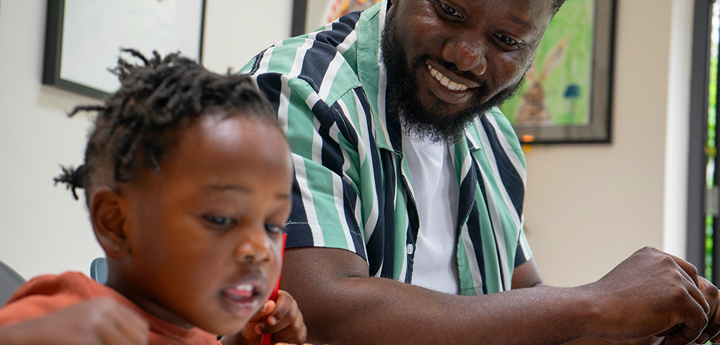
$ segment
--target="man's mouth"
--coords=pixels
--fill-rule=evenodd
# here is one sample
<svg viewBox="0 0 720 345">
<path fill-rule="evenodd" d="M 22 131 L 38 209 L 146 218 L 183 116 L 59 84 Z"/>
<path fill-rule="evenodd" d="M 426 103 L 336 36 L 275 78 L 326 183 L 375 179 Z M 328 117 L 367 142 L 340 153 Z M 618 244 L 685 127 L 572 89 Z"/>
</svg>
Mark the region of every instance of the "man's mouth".
<svg viewBox="0 0 720 345">
<path fill-rule="evenodd" d="M 434 68 L 427 62 L 426 65 L 431 75 L 437 80 L 444 86 L 448 89 L 452 91 L 464 91 L 470 88 L 466 85 L 454 82 L 440 72 Z"/>
</svg>

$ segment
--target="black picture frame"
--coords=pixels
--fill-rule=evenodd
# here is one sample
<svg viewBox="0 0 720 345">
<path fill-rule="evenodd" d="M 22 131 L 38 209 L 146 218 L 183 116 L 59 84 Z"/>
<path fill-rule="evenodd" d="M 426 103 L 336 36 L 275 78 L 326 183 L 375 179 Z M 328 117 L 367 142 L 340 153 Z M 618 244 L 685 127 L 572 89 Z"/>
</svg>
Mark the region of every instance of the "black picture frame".
<svg viewBox="0 0 720 345">
<path fill-rule="evenodd" d="M 62 60 L 63 54 L 63 38 L 71 39 L 71 37 L 64 37 L 65 21 L 66 15 L 66 0 L 48 0 L 44 58 L 42 80 L 42 84 L 52 86 L 86 96 L 99 99 L 103 99 L 107 97 L 111 91 L 103 89 L 101 86 L 70 80 L 63 72 L 63 67 L 70 62 Z M 197 43 L 197 60 L 202 63 L 202 55 L 206 0 L 198 0 L 194 4 L 200 6 L 199 21 L 199 39 Z M 141 45 L 131 43 L 129 46 L 117 47 L 116 56 L 120 54 L 120 48 L 136 48 Z M 141 51 L 145 54 L 150 54 L 152 51 Z M 87 56 L 87 59 L 92 59 L 94 56 Z M 194 57 L 194 53 L 190 53 L 190 57 Z M 103 73 L 107 71 L 97 71 L 97 73 Z M 106 68 L 114 67 L 109 64 Z M 188 55 L 186 51 L 182 54 Z M 75 63 L 82 63 L 79 60 Z"/>
<path fill-rule="evenodd" d="M 585 124 L 570 125 L 542 124 L 512 124 L 521 144 L 582 144 L 597 143 L 604 144 L 611 143 L 612 125 L 612 103 L 615 24 L 617 0 L 594 0 L 594 11 L 592 53 L 588 55 L 591 62 L 591 75 L 589 95 L 588 117 L 589 121 Z M 567 97 L 568 90 L 559 90 Z"/>
</svg>

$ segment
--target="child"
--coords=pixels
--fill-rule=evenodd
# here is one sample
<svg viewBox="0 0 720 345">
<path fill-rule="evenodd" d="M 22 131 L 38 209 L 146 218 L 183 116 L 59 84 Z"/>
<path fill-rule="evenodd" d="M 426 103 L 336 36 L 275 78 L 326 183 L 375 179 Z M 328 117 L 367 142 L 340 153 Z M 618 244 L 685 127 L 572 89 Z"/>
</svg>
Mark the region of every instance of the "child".
<svg viewBox="0 0 720 345">
<path fill-rule="evenodd" d="M 68 169 L 56 180 L 67 184 L 76 198 L 75 188 L 84 188 L 94 232 L 108 259 L 108 280 L 104 287 L 81 274 L 69 272 L 56 276 L 41 276 L 22 286 L 0 311 L 0 327 L 8 344 L 11 335 L 26 336 L 27 343 L 39 343 L 43 337 L 54 343 L 163 344 L 217 344 L 217 335 L 226 335 L 222 343 L 260 343 L 260 333 L 272 333 L 273 341 L 303 343 L 307 331 L 294 299 L 282 290 L 276 302 L 267 301 L 279 277 L 283 228 L 290 212 L 293 171 L 289 148 L 271 107 L 245 75 L 215 75 L 191 60 L 172 54 L 162 59 L 156 52 L 152 60 L 133 50 L 125 50 L 143 61 L 145 65 L 132 65 L 121 59 L 115 70 L 122 83 L 121 89 L 109 97 L 103 106 L 80 107 L 74 110 L 97 111 L 98 115 L 85 152 L 85 164 L 75 169 Z"/>
</svg>

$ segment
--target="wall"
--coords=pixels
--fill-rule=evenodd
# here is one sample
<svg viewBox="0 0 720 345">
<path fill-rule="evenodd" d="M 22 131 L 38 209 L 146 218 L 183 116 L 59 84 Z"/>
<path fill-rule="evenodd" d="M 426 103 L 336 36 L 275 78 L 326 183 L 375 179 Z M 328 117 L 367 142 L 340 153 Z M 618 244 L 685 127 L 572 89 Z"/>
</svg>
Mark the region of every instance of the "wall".
<svg viewBox="0 0 720 345">
<path fill-rule="evenodd" d="M 81 163 L 90 122 L 84 114 L 68 120 L 65 114 L 75 106 L 97 101 L 53 88 L 41 85 L 47 0 L 3 0 L 0 8 L 0 259 L 27 278 L 42 274 L 74 270 L 88 273 L 91 260 L 103 254 L 93 237 L 83 199 L 79 203 L 61 186 L 53 187 L 53 179 L 60 171 L 59 164 L 76 165 Z M 292 0 L 268 0 L 253 2 L 230 0 L 207 0 L 204 56 L 206 65 L 215 71 L 224 72 L 230 67 L 238 68 L 263 48 L 289 35 Z M 267 13 L 277 13 L 278 23 L 257 36 L 258 28 L 267 24 Z"/>
<path fill-rule="evenodd" d="M 692 41 L 689 37 L 690 17 L 675 15 L 676 27 L 671 27 L 672 11 L 692 14 L 692 2 L 681 0 L 620 0 L 618 6 L 616 26 L 616 41 L 611 145 L 538 146 L 527 152 L 528 182 L 525 213 L 528 238 L 546 283 L 564 286 L 573 286 L 597 280 L 637 249 L 647 245 L 663 248 L 665 236 L 684 237 L 684 213 L 676 214 L 672 229 L 664 236 L 664 210 L 684 209 L 684 198 L 665 201 L 665 187 L 681 197 L 685 186 L 684 176 L 673 169 L 672 180 L 666 180 L 666 137 L 676 138 L 675 127 L 667 128 L 666 123 L 679 123 L 675 119 L 685 117 L 688 79 L 682 74 L 688 63 L 675 53 L 671 62 L 671 36 L 675 29 L 675 41 Z M 683 146 L 668 152 L 676 166 L 683 170 Z M 684 244 L 665 243 L 665 248 L 681 255 L 676 248 L 684 248 Z M 674 88 L 669 102 L 668 93 L 670 85 Z M 674 49 L 690 49 L 676 45 Z"/>
<path fill-rule="evenodd" d="M 546 282 L 559 285 L 574 285 L 596 280 L 635 250 L 645 245 L 663 247 L 663 208 L 673 209 L 672 204 L 664 202 L 666 184 L 678 185 L 665 178 L 667 125 L 670 106 L 667 100 L 671 74 L 671 20 L 674 6 L 687 0 L 620 0 L 617 21 L 617 40 L 613 113 L 613 145 L 537 146 L 527 154 L 528 180 L 526 221 L 529 239 Z M 82 115 L 69 120 L 64 114 L 75 106 L 92 100 L 40 85 L 45 21 L 45 0 L 1 0 L 0 11 L 0 188 L 0 258 L 26 277 L 69 270 L 88 271 L 90 260 L 102 254 L 92 235 L 83 202 L 74 202 L 65 188 L 53 186 L 52 178 L 59 172 L 58 164 L 80 164 L 89 120 Z M 284 37 L 290 30 L 291 0 L 240 1 L 234 0 L 207 0 L 204 63 L 210 68 L 223 73 L 229 66 L 236 70 L 258 51 Z M 281 13 L 274 25 L 267 25 L 268 13 Z"/>
</svg>

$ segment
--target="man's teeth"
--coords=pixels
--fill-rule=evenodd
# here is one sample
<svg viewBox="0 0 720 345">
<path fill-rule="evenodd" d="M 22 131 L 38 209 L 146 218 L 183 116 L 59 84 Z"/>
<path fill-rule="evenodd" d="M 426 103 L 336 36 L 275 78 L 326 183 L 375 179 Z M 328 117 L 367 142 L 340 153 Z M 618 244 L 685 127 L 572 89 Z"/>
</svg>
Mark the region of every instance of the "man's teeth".
<svg viewBox="0 0 720 345">
<path fill-rule="evenodd" d="M 433 77 L 439 81 L 442 85 L 449 89 L 453 91 L 464 91 L 469 88 L 465 85 L 457 83 L 452 81 L 441 73 L 432 67 L 427 63 L 427 67 Z"/>
</svg>

